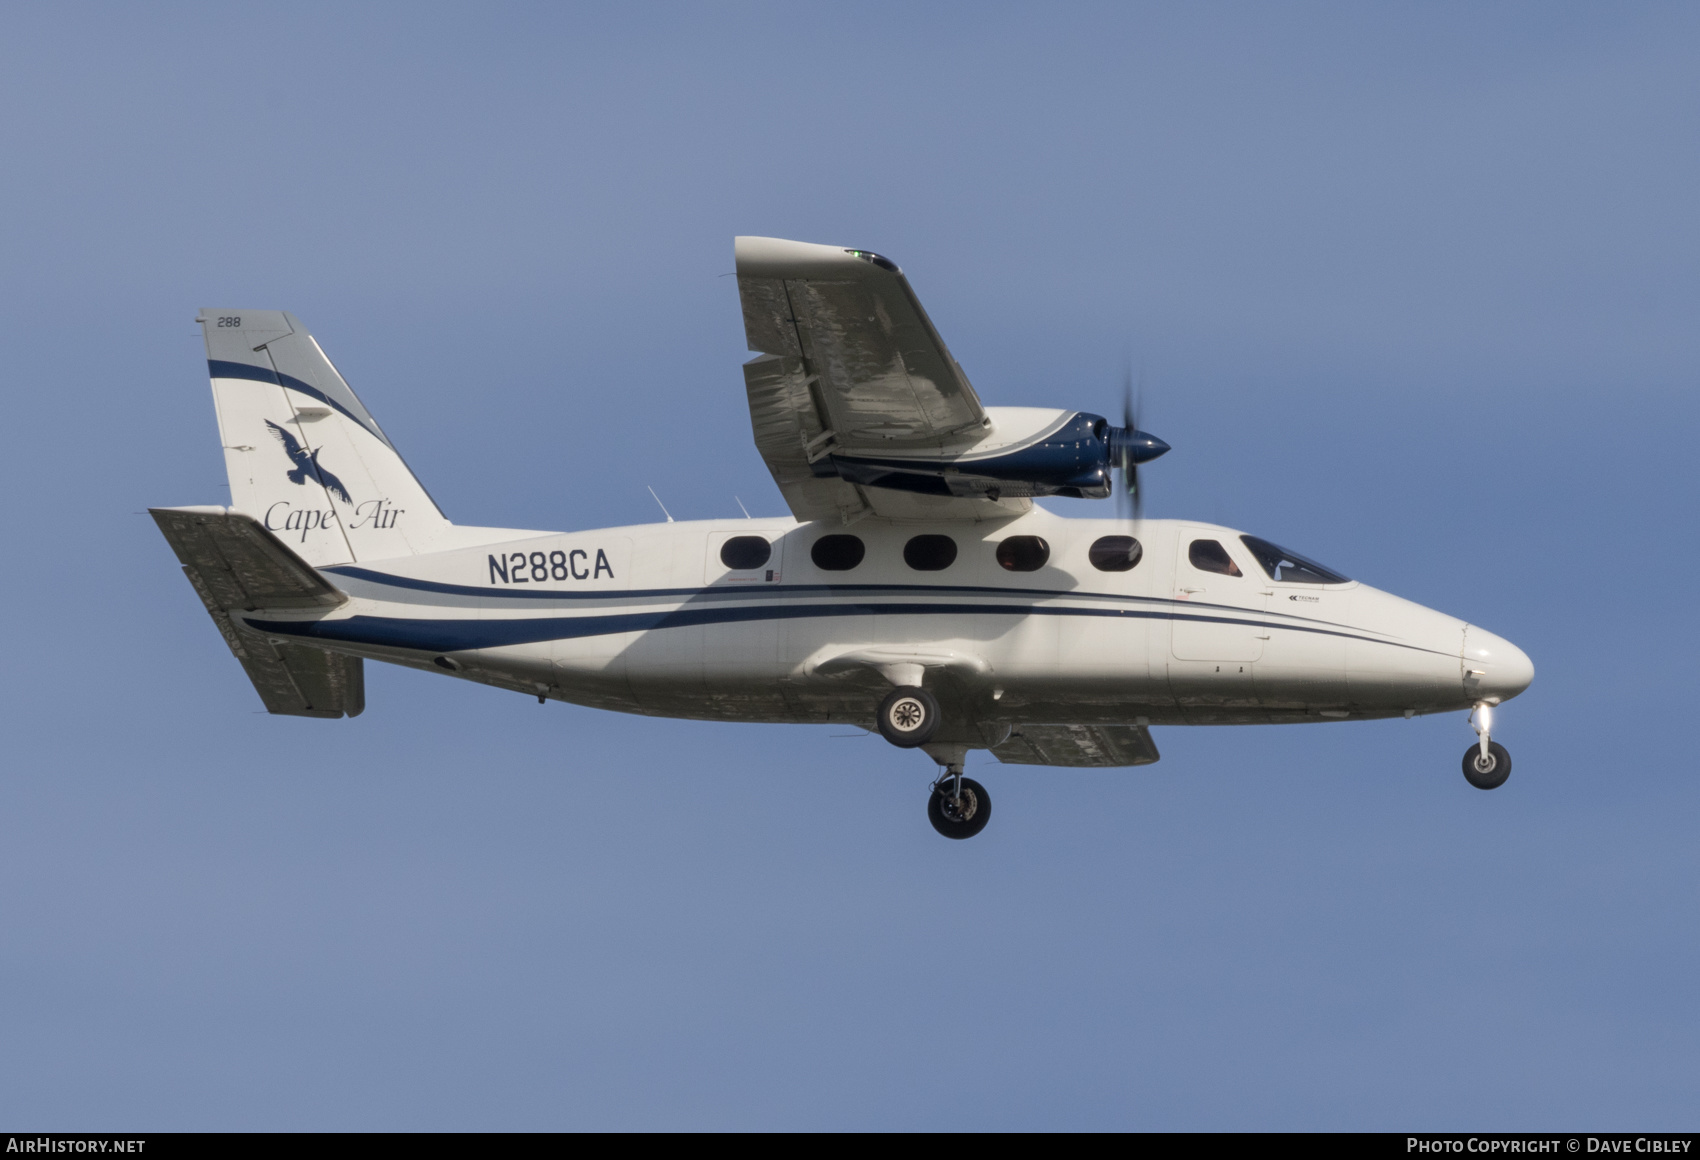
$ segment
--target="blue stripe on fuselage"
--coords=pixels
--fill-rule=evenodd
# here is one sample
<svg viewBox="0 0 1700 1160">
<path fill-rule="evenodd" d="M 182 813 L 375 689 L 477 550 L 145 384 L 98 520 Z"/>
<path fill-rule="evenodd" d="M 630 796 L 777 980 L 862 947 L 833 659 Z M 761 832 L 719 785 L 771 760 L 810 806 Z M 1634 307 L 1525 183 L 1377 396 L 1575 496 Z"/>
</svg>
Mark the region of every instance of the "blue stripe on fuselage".
<svg viewBox="0 0 1700 1160">
<path fill-rule="evenodd" d="M 570 602 L 593 601 L 630 602 L 661 599 L 715 600 L 780 599 L 793 596 L 834 596 L 937 595 L 1084 599 L 1166 607 L 1173 603 L 1172 599 L 1109 593 L 988 586 L 901 584 L 792 584 L 626 590 L 570 591 L 463 585 L 393 575 L 351 565 L 336 565 L 318 569 L 323 573 L 400 589 L 456 596 L 526 601 L 553 600 Z M 1358 637 L 1372 630 L 1275 611 L 1265 611 L 1253 614 L 1352 631 Z M 1188 607 L 1242 613 L 1253 611 L 1234 606 L 1188 601 Z"/>
<path fill-rule="evenodd" d="M 1022 605 L 912 603 L 772 605 L 753 607 L 688 607 L 665 611 L 495 620 L 461 620 L 358 616 L 314 622 L 251 620 L 246 623 L 260 632 L 348 643 L 443 653 L 680 627 L 751 621 L 881 615 L 1022 616 L 1038 615 L 1180 620 L 1272 628 L 1362 640 L 1441 655 L 1451 654 L 1348 632 L 1243 619 L 1140 609 L 1037 607 Z"/>
</svg>

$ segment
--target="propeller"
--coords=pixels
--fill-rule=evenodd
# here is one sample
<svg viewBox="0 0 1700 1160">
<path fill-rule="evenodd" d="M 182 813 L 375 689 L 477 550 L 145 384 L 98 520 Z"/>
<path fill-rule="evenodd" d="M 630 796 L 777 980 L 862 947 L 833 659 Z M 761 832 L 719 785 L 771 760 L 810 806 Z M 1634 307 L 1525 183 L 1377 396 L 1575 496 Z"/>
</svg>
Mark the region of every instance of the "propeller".
<svg viewBox="0 0 1700 1160">
<path fill-rule="evenodd" d="M 1142 430 L 1139 424 L 1144 383 L 1136 396 L 1131 366 L 1124 369 L 1122 427 L 1111 427 L 1106 433 L 1112 466 L 1120 471 L 1120 483 L 1117 489 L 1117 506 L 1123 517 L 1138 521 L 1142 516 L 1143 496 L 1139 481 L 1138 465 L 1159 457 L 1172 448 L 1165 441 Z"/>
</svg>

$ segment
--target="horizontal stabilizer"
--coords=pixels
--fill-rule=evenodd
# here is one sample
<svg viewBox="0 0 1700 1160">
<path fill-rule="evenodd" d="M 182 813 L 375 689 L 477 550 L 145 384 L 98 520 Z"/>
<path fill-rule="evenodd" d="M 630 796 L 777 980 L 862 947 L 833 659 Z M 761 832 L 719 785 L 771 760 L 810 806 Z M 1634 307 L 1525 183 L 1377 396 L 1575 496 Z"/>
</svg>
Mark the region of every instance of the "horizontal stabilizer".
<svg viewBox="0 0 1700 1160">
<path fill-rule="evenodd" d="M 216 508 L 188 508 L 180 509 L 149 509 L 185 569 L 198 570 L 217 606 L 226 611 L 239 610 L 332 607 L 342 604 L 347 598 L 251 516 Z"/>
<path fill-rule="evenodd" d="M 1154 764 L 1160 756 L 1146 726 L 1036 725 L 1017 725 L 1007 740 L 991 750 L 1001 763 L 1080 768 L 1109 768 Z"/>
<path fill-rule="evenodd" d="M 348 599 L 252 518 L 219 508 L 149 509 L 232 652 L 240 662 L 270 713 L 331 718 L 357 715 L 364 709 L 363 660 L 305 646 L 271 643 L 267 638 L 238 627 L 230 612 L 264 609 L 333 608 Z"/>
</svg>

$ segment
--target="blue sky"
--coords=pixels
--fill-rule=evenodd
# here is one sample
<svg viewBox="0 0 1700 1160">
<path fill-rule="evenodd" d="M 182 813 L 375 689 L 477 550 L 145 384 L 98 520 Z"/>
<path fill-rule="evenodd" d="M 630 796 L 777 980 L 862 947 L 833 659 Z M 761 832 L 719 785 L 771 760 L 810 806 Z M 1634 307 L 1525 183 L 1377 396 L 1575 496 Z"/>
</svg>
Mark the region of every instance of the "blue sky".
<svg viewBox="0 0 1700 1160">
<path fill-rule="evenodd" d="M 46 1128 L 1693 1128 L 1700 1101 L 1700 860 L 1692 747 L 1695 385 L 1700 353 L 1700 11 L 1683 5 L 906 5 L 8 6 L 0 20 L 0 333 L 11 418 L 3 513 L 10 663 L 0 670 L 0 1121 Z M 266 717 L 142 509 L 226 498 L 195 310 L 203 306 L 286 308 L 303 317 L 456 522 L 567 529 L 653 520 L 652 484 L 681 519 L 785 510 L 750 442 L 730 238 L 741 232 L 870 247 L 897 259 L 988 403 L 1115 408 L 1124 359 L 1145 374 L 1148 425 L 1176 448 L 1149 471 L 1150 514 L 1228 522 L 1508 637 L 1534 657 L 1537 682 L 1498 719 L 1517 772 L 1492 795 L 1464 784 L 1462 718 L 1281 729 L 1160 730 L 1161 765 L 1112 773 L 975 766 L 998 801 L 994 823 L 971 843 L 940 841 L 925 823 L 926 761 L 835 728 L 734 726 L 626 718 L 369 665 L 367 714 L 337 723 Z"/>
</svg>

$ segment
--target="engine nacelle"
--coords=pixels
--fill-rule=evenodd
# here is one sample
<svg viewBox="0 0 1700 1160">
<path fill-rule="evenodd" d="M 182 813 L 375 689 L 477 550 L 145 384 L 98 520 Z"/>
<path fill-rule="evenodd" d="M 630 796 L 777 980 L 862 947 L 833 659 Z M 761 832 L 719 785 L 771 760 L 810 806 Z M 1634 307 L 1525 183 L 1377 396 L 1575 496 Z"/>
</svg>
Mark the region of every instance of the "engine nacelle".
<svg viewBox="0 0 1700 1160">
<path fill-rule="evenodd" d="M 814 462 L 816 475 L 836 476 L 858 484 L 933 495 L 987 498 L 1061 496 L 1077 498 L 1106 498 L 1112 493 L 1111 468 L 1131 466 L 1156 458 L 1171 448 L 1167 443 L 1147 433 L 1110 424 L 1106 418 L 1092 413 L 1031 408 L 986 408 L 993 425 L 965 447 L 919 451 L 903 450 L 872 454 L 856 450 L 837 450 Z"/>
</svg>

